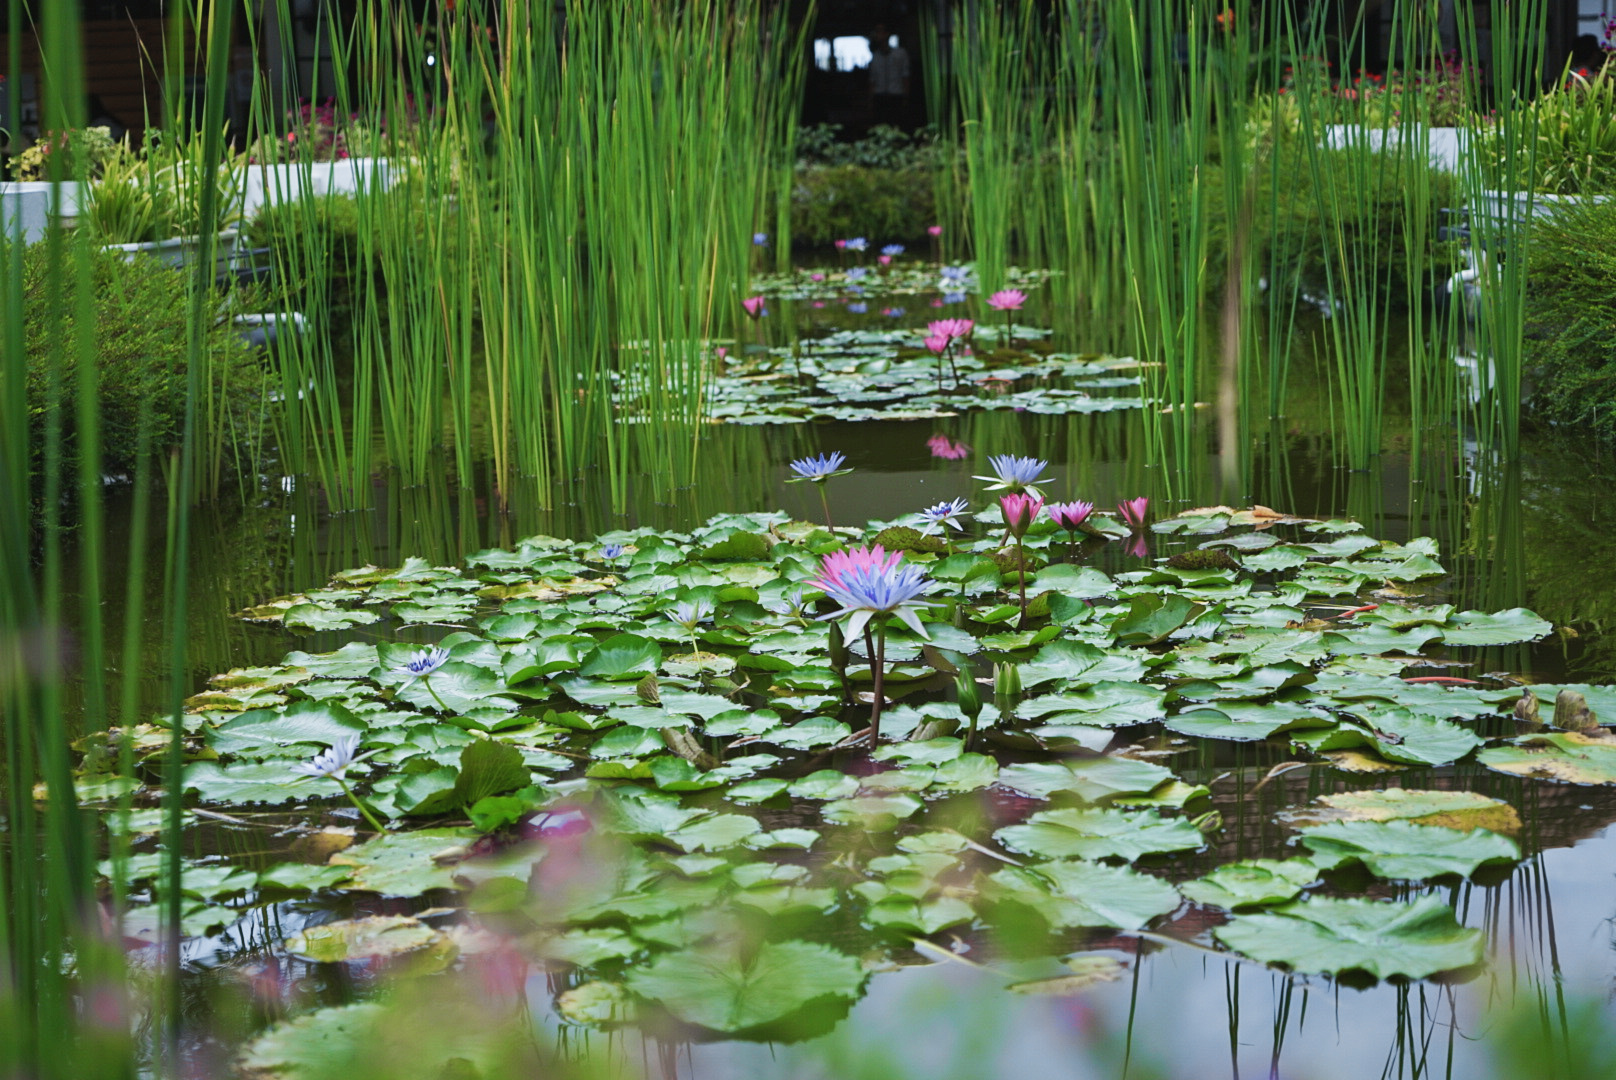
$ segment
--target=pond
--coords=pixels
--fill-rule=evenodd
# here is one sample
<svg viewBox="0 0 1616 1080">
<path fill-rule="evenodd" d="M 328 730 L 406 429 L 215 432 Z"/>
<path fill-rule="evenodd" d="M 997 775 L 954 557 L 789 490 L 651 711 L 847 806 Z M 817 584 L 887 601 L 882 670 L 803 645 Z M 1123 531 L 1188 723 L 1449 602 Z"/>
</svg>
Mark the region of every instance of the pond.
<svg viewBox="0 0 1616 1080">
<path fill-rule="evenodd" d="M 1374 472 L 1338 471 L 1316 415 L 1274 425 L 1240 491 L 1224 492 L 1211 436 L 1170 487 L 1141 451 L 1147 396 L 1138 366 L 1050 339 L 1036 325 L 984 322 L 948 373 L 918 345 L 936 293 L 817 300 L 810 287 L 733 346 L 714 400 L 733 420 L 703 434 L 698 483 L 620 518 L 578 477 L 564 493 L 455 488 L 375 482 L 373 509 L 333 515 L 298 482 L 196 513 L 190 663 L 186 974 L 196 1060 L 221 1073 L 244 1043 L 249 1076 L 306 1076 L 307 1047 L 368 1041 L 368 1066 L 462 1076 L 441 1063 L 503 1053 L 504 1018 L 549 1033 L 544 1052 L 607 1075 L 730 1076 L 1304 1077 L 1507 1076 L 1507 1054 L 1542 1028 L 1573 1031 L 1616 974 L 1609 878 L 1616 851 L 1616 742 L 1555 703 L 1567 685 L 1603 720 L 1616 705 L 1608 680 L 1610 465 L 1569 439 L 1544 432 L 1521 463 L 1496 465 L 1455 437 L 1453 453 L 1387 451 Z M 807 581 L 836 582 L 822 556 L 880 536 L 930 576 L 920 633 L 884 614 L 843 641 Z M 1024 455 L 1048 466 L 1007 486 L 1099 505 L 1081 530 L 1002 522 L 995 456 Z M 111 824 L 132 836 L 130 946 L 154 931 L 156 805 L 144 790 Z M 333 779 L 292 769 L 352 734 L 365 752 L 344 776 L 391 832 L 379 838 Z M 888 530 L 954 498 L 970 504 L 964 530 Z M 790 462 L 842 452 L 846 474 L 797 483 Z M 884 678 L 881 746 L 865 746 L 877 666 Z M 1151 495 L 1150 522 L 1135 529 L 1109 506 Z M 1387 403 L 1391 444 L 1407 438 L 1408 402 Z M 143 714 L 162 709 L 156 677 L 141 685 Z M 144 728 L 136 753 L 153 753 L 167 734 Z"/>
</svg>

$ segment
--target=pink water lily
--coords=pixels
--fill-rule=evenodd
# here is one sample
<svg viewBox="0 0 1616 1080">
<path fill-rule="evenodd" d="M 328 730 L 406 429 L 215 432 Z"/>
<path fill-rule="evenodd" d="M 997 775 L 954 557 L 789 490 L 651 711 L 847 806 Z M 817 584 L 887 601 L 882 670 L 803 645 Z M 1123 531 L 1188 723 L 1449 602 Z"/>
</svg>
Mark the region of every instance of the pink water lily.
<svg viewBox="0 0 1616 1080">
<path fill-rule="evenodd" d="M 962 442 L 950 439 L 947 435 L 939 433 L 930 437 L 927 442 L 928 447 L 933 457 L 948 460 L 962 460 L 968 456 L 971 448 Z"/>
<path fill-rule="evenodd" d="M 1149 501 L 1148 496 L 1142 496 L 1117 503 L 1118 514 L 1129 527 L 1136 531 L 1143 529 L 1147 522 Z"/>
<path fill-rule="evenodd" d="M 932 237 L 941 237 L 943 230 L 940 225 L 932 225 L 927 228 L 928 235 Z"/>
<path fill-rule="evenodd" d="M 997 310 L 1011 311 L 1020 309 L 1026 301 L 1027 297 L 1022 291 L 1015 289 L 1006 289 L 991 294 L 987 300 L 988 305 Z"/>
<path fill-rule="evenodd" d="M 1007 527 L 1011 535 L 1019 541 L 1026 533 L 1045 506 L 1043 498 L 1023 493 L 1012 493 L 1000 497 L 1001 506 Z"/>
<path fill-rule="evenodd" d="M 825 281 L 825 274 L 817 272 L 810 274 L 810 280 L 817 283 Z"/>
<path fill-rule="evenodd" d="M 949 344 L 949 339 L 945 336 L 938 335 L 934 336 L 929 336 L 924 339 L 925 347 L 931 352 L 940 356 L 946 351 Z"/>
<path fill-rule="evenodd" d="M 893 260 L 893 256 L 883 254 L 878 256 L 878 263 L 883 266 L 890 266 Z"/>
<path fill-rule="evenodd" d="M 1070 532 L 1075 532 L 1084 523 L 1094 510 L 1094 503 L 1074 500 L 1074 502 L 1050 504 L 1047 508 L 1047 514 L 1055 524 Z"/>
<path fill-rule="evenodd" d="M 969 336 L 974 328 L 974 323 L 971 319 L 963 318 L 952 318 L 932 321 L 928 325 L 928 333 L 932 335 L 941 335 L 953 339 L 962 339 Z"/>
<path fill-rule="evenodd" d="M 765 297 L 761 296 L 752 296 L 742 300 L 742 305 L 748 316 L 755 319 L 767 314 Z"/>
<path fill-rule="evenodd" d="M 845 250 L 847 246 L 847 239 L 837 239 L 833 242 L 836 249 L 840 251 Z"/>
</svg>

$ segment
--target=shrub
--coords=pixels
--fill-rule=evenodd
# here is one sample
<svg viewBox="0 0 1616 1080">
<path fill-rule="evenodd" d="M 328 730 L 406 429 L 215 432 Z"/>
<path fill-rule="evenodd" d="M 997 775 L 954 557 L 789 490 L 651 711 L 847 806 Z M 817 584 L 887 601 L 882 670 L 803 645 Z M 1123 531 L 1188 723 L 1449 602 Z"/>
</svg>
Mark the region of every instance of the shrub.
<svg viewBox="0 0 1616 1080">
<path fill-rule="evenodd" d="M 1553 217 L 1534 221 L 1527 243 L 1527 280 L 1528 360 L 1535 365 L 1532 405 L 1546 419 L 1566 425 L 1576 425 L 1597 435 L 1616 436 L 1616 204 L 1606 203 L 1561 209 Z"/>
<path fill-rule="evenodd" d="M 1496 124 L 1483 129 L 1479 143 L 1481 152 L 1501 174 L 1513 164 L 1518 174 L 1514 179 L 1515 185 L 1550 194 L 1577 194 L 1616 190 L 1616 60 L 1608 60 L 1597 72 L 1584 69 L 1568 74 L 1565 83 L 1526 107 L 1520 120 L 1520 136 L 1534 141 L 1517 148 L 1512 158 Z"/>
<path fill-rule="evenodd" d="M 127 263 L 122 256 L 100 250 L 83 237 L 69 237 L 63 268 L 70 272 L 80 251 L 90 262 L 93 339 L 100 390 L 100 432 L 104 474 L 129 476 L 136 467 L 142 411 L 150 409 L 153 452 L 160 456 L 181 440 L 187 375 L 187 321 L 190 308 L 188 277 L 144 256 Z M 65 465 L 71 468 L 77 454 L 73 375 L 69 359 L 77 333 L 77 304 L 63 303 L 50 282 L 47 244 L 30 245 L 23 254 L 24 341 L 30 430 L 29 471 L 36 488 L 42 474 L 46 423 L 54 414 L 60 417 Z M 266 378 L 256 357 L 225 320 L 209 326 L 206 347 L 214 422 L 237 452 L 251 458 L 264 428 Z M 221 297 L 209 300 L 208 311 L 217 310 Z M 53 396 L 49 390 L 55 378 L 61 392 Z M 203 432 L 202 444 L 218 443 Z M 0 242 L 0 259 L 9 257 Z"/>
<path fill-rule="evenodd" d="M 868 168 L 856 165 L 798 167 L 792 195 L 792 227 L 794 240 L 814 245 L 828 244 L 841 237 L 866 236 L 876 242 L 925 238 L 927 227 L 936 221 L 931 170 L 913 167 L 901 169 Z"/>
</svg>

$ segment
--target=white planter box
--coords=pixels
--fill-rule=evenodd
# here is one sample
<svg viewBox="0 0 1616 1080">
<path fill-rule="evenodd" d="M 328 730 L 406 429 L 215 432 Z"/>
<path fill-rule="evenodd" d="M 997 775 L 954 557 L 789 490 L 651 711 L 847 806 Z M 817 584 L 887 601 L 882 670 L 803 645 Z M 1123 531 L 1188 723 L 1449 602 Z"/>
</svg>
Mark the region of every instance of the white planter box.
<svg viewBox="0 0 1616 1080">
<path fill-rule="evenodd" d="M 70 181 L 59 184 L 60 206 L 55 205 L 57 185 L 41 181 L 0 183 L 0 233 L 9 239 L 30 243 L 43 239 L 54 216 L 65 229 L 73 226 L 79 212 L 80 202 L 79 183 Z"/>
<path fill-rule="evenodd" d="M 1404 140 L 1413 140 L 1418 148 L 1422 148 L 1431 168 L 1452 173 L 1458 172 L 1464 155 L 1469 149 L 1472 135 L 1468 129 L 1455 127 L 1428 127 L 1412 124 L 1385 128 L 1372 128 L 1355 125 L 1330 125 L 1325 128 L 1324 146 L 1331 149 L 1366 148 L 1373 151 L 1400 150 Z"/>
<path fill-rule="evenodd" d="M 1492 191 L 1483 191 L 1472 207 L 1472 212 L 1491 219 L 1496 223 L 1523 222 L 1527 220 L 1552 218 L 1565 209 L 1612 201 L 1612 195 L 1562 195 L 1539 193 Z"/>
<path fill-rule="evenodd" d="M 141 255 L 147 255 L 158 259 L 171 267 L 180 268 L 194 263 L 201 248 L 201 236 L 190 236 L 166 239 L 161 241 L 107 245 L 104 250 L 124 253 L 125 261 L 131 261 Z M 217 262 L 227 262 L 234 254 L 239 236 L 236 230 L 228 230 L 217 234 L 215 256 Z"/>
<path fill-rule="evenodd" d="M 246 171 L 242 216 L 249 220 L 259 209 L 313 196 L 356 193 L 367 190 L 386 191 L 399 177 L 400 167 L 389 158 L 353 158 L 334 162 L 303 164 L 249 166 Z"/>
</svg>

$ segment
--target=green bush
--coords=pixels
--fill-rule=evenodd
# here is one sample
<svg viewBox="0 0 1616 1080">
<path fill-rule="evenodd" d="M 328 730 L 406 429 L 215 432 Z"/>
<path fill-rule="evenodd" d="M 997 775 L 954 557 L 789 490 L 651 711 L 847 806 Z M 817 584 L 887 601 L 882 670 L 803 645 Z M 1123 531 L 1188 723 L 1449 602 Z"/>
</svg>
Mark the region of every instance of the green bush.
<svg viewBox="0 0 1616 1080">
<path fill-rule="evenodd" d="M 1527 280 L 1528 360 L 1535 366 L 1532 405 L 1546 419 L 1606 437 L 1616 436 L 1616 202 L 1566 208 L 1533 224 L 1527 243 Z"/>
<path fill-rule="evenodd" d="M 145 256 L 127 263 L 121 255 L 105 252 L 83 237 L 70 238 L 62 267 L 70 279 L 80 253 L 90 261 L 92 334 L 100 389 L 99 430 L 103 453 L 102 472 L 110 476 L 128 476 L 137 468 L 141 413 L 150 409 L 153 454 L 161 458 L 182 439 L 187 375 L 188 276 Z M 24 341 L 30 423 L 29 474 L 36 486 L 42 476 L 45 432 L 54 413 L 63 431 L 63 461 L 71 468 L 77 452 L 74 372 L 70 363 L 78 333 L 78 305 L 70 299 L 64 302 L 51 281 L 47 244 L 31 244 L 23 254 Z M 265 428 L 266 379 L 261 364 L 225 320 L 207 329 L 206 352 L 215 431 L 201 433 L 201 445 L 218 445 L 221 437 L 250 461 Z M 218 310 L 223 297 L 209 299 L 207 311 Z M 0 259 L 10 258 L 0 242 Z"/>
<path fill-rule="evenodd" d="M 812 245 L 826 245 L 839 238 L 864 236 L 877 245 L 894 240 L 911 241 L 925 238 L 927 227 L 937 222 L 931 171 L 923 168 L 883 169 L 854 165 L 812 166 L 798 167 L 792 197 L 792 228 L 794 240 Z"/>
<path fill-rule="evenodd" d="M 1394 300 L 1408 295 L 1410 271 L 1409 247 L 1405 238 L 1411 170 L 1425 167 L 1397 155 L 1360 149 L 1320 150 L 1316 170 L 1299 140 L 1283 139 L 1270 152 L 1280 155 L 1278 169 L 1265 157 L 1253 165 L 1256 186 L 1252 198 L 1252 255 L 1259 270 L 1282 288 L 1292 281 L 1313 292 L 1324 293 L 1333 268 L 1340 288 L 1340 264 L 1345 261 L 1359 284 L 1385 289 Z M 1438 239 L 1439 209 L 1461 205 L 1461 194 L 1454 176 L 1441 172 L 1430 172 L 1423 273 L 1414 290 L 1425 293 L 1456 270 L 1459 258 L 1453 244 Z M 1216 280 L 1223 279 L 1230 240 L 1224 193 L 1227 177 L 1223 164 L 1214 162 L 1202 169 L 1208 219 L 1208 272 Z M 1348 177 L 1363 178 L 1362 187 L 1350 187 Z M 1366 168 L 1359 158 L 1364 154 L 1372 156 Z"/>
</svg>

